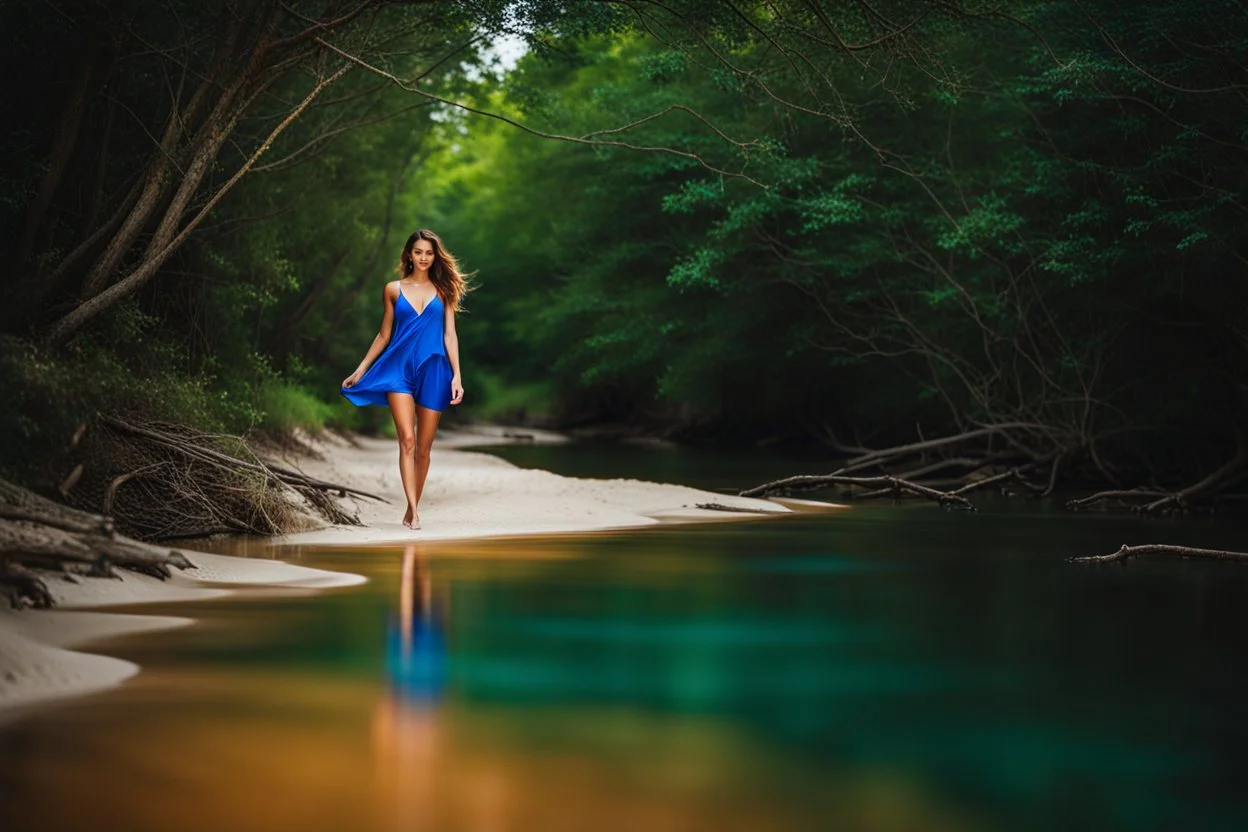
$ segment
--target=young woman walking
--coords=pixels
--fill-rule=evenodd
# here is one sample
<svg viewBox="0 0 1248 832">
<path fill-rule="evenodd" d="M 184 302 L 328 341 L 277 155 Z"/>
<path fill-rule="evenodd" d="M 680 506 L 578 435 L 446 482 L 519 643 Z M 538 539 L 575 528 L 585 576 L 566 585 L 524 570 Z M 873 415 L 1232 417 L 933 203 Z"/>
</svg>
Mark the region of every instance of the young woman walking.
<svg viewBox="0 0 1248 832">
<path fill-rule="evenodd" d="M 389 405 L 394 421 L 399 447 L 399 465 L 407 506 L 402 522 L 410 529 L 420 529 L 419 505 L 429 466 L 431 448 L 442 411 L 461 402 L 464 396 L 454 318 L 469 287 L 455 260 L 434 232 L 422 229 L 412 234 L 403 248 L 398 269 L 401 279 L 389 282 L 383 290 L 383 316 L 379 332 L 357 369 L 342 382 L 342 394 L 355 405 Z"/>
</svg>

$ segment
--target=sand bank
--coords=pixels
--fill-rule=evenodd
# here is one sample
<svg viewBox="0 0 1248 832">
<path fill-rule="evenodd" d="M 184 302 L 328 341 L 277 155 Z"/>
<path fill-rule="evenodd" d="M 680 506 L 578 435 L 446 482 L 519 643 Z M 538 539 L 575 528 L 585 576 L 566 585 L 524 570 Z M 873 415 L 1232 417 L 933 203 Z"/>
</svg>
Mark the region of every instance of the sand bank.
<svg viewBox="0 0 1248 832">
<path fill-rule="evenodd" d="M 339 502 L 357 513 L 364 526 L 333 526 L 276 538 L 274 543 L 319 546 L 369 545 L 519 535 L 569 533 L 640 527 L 663 522 L 741 519 L 756 514 L 788 513 L 789 509 L 771 501 L 735 497 L 676 485 L 621 479 L 595 479 L 564 477 L 545 471 L 519 468 L 497 457 L 467 450 L 475 445 L 496 444 L 523 436 L 525 441 L 551 442 L 564 441 L 556 433 L 494 429 L 441 432 L 432 452 L 430 472 L 421 504 L 421 530 L 413 531 L 401 526 L 404 505 L 394 440 L 360 438 L 353 444 L 330 435 L 312 442 L 322 459 L 299 458 L 294 460 L 307 474 L 382 496 L 388 504 L 354 497 Z M 696 506 L 711 503 L 729 506 L 747 513 L 701 509 Z"/>
<path fill-rule="evenodd" d="M 422 507 L 422 530 L 411 531 L 400 524 L 404 507 L 395 441 L 363 438 L 351 441 L 329 435 L 305 440 L 314 452 L 285 459 L 312 476 L 383 496 L 387 504 L 351 496 L 339 502 L 357 513 L 364 526 L 331 526 L 273 539 L 277 545 L 358 546 L 501 536 L 584 532 L 637 527 L 672 521 L 728 520 L 790 511 L 778 503 L 723 495 L 675 485 L 619 479 L 604 480 L 563 477 L 546 471 L 522 469 L 496 457 L 466 449 L 478 445 L 514 441 L 559 442 L 564 437 L 540 431 L 482 428 L 469 431 L 443 431 L 435 447 Z M 23 705 L 96 691 L 121 683 L 139 671 L 133 663 L 69 649 L 147 631 L 191 624 L 192 619 L 77 611 L 73 608 L 191 601 L 268 588 L 323 589 L 363 582 L 363 577 L 302 567 L 274 561 L 186 551 L 197 567 L 165 581 L 127 572 L 121 580 L 81 579 L 74 584 L 53 576 L 47 580 L 58 607 L 50 611 L 0 611 L 0 717 Z M 729 506 L 747 513 L 699 509 L 705 502 Z"/>
<path fill-rule="evenodd" d="M 123 571 L 119 580 L 80 578 L 74 584 L 52 575 L 45 580 L 57 604 L 56 609 L 12 611 L 0 603 L 0 719 L 15 715 L 21 708 L 56 699 L 99 691 L 120 683 L 136 674 L 139 668 L 131 662 L 69 649 L 111 641 L 128 635 L 193 624 L 192 618 L 79 611 L 75 608 L 189 601 L 223 597 L 236 592 L 254 592 L 266 589 L 316 589 L 363 583 L 362 576 L 311 569 L 270 560 L 240 558 L 187 551 L 197 569 L 176 573 L 167 581 Z"/>
</svg>

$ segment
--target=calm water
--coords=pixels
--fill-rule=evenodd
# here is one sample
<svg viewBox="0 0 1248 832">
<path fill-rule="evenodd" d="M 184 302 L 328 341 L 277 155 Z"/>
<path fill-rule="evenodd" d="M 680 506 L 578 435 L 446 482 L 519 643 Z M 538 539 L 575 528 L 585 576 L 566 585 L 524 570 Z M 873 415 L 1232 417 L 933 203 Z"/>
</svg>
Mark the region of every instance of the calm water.
<svg viewBox="0 0 1248 832">
<path fill-rule="evenodd" d="M 562 444 L 509 444 L 479 448 L 525 468 L 539 468 L 570 476 L 604 478 L 628 478 L 677 483 L 714 491 L 735 492 L 778 478 L 792 475 L 828 473 L 836 467 L 832 461 L 815 459 L 808 450 L 791 456 L 773 449 L 753 450 L 749 449 L 636 444 L 621 442 L 600 441 Z"/>
<path fill-rule="evenodd" d="M 1062 563 L 1065 555 L 1109 552 L 1124 542 L 1166 541 L 1245 547 L 1242 525 L 1153 523 L 1099 514 L 1073 515 L 1000 500 L 976 515 L 948 513 L 927 505 L 857 507 L 848 512 L 599 535 L 296 553 L 305 564 L 363 572 L 373 579 L 365 586 L 325 593 L 224 601 L 145 610 L 198 616 L 197 626 L 113 643 L 105 652 L 141 662 L 145 672 L 122 688 L 0 726 L 0 824 L 4 829 L 245 830 L 1203 830 L 1248 828 L 1245 695 L 1248 691 L 1248 569 L 1225 564 L 1157 562 L 1088 569 Z M 637 476 L 608 458 L 594 474 Z M 707 486 L 724 473 L 712 466 L 690 480 Z"/>
</svg>

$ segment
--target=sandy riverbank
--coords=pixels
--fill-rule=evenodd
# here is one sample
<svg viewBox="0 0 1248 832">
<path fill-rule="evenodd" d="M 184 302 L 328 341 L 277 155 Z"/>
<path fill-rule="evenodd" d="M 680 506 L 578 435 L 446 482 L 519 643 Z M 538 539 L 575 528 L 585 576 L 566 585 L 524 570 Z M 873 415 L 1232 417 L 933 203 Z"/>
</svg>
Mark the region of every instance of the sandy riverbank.
<svg viewBox="0 0 1248 832">
<path fill-rule="evenodd" d="M 350 496 L 340 502 L 356 512 L 364 526 L 331 526 L 273 539 L 276 545 L 329 546 L 371 545 L 500 536 L 583 532 L 644 526 L 665 521 L 721 520 L 751 516 L 697 508 L 698 503 L 716 503 L 766 514 L 789 511 L 776 503 L 725 496 L 680 486 L 630 480 L 600 480 L 563 477 L 545 471 L 521 469 L 490 455 L 465 449 L 509 440 L 503 428 L 442 432 L 436 445 L 422 506 L 422 530 L 413 531 L 401 526 L 402 492 L 393 440 L 361 438 L 354 442 L 331 436 L 307 441 L 315 453 L 285 459 L 312 476 L 386 497 L 388 504 Z M 131 634 L 192 624 L 193 619 L 96 611 L 110 606 L 198 600 L 271 587 L 321 589 L 360 583 L 364 578 L 266 560 L 187 552 L 198 569 L 177 574 L 167 582 L 127 572 L 121 580 L 82 579 L 72 584 L 54 576 L 47 580 L 58 607 L 49 611 L 0 611 L 0 718 L 39 702 L 101 690 L 123 682 L 140 669 L 128 661 L 71 650 Z M 526 441 L 562 441 L 557 435 L 525 430 Z"/>
<path fill-rule="evenodd" d="M 56 609 L 14 611 L 0 605 L 0 719 L 13 715 L 24 707 L 56 699 L 99 691 L 120 683 L 136 674 L 140 668 L 130 662 L 71 649 L 102 643 L 128 635 L 193 624 L 190 618 L 115 613 L 101 610 L 112 606 L 190 601 L 222 597 L 235 592 L 253 592 L 265 589 L 316 589 L 353 585 L 365 580 L 361 576 L 311 569 L 270 560 L 240 558 L 188 551 L 196 570 L 176 573 L 167 581 L 123 571 L 120 580 L 81 578 L 74 584 L 52 575 L 45 580 L 57 604 Z"/>
<path fill-rule="evenodd" d="M 729 496 L 676 485 L 621 479 L 591 479 L 560 476 L 546 471 L 519 468 L 495 456 L 470 450 L 474 446 L 503 443 L 517 432 L 484 428 L 471 431 L 444 431 L 432 450 L 431 467 L 421 505 L 421 530 L 412 532 L 400 523 L 404 505 L 394 440 L 359 438 L 356 445 L 330 435 L 312 443 L 323 459 L 293 459 L 309 475 L 385 497 L 388 504 L 355 497 L 340 502 L 357 512 L 365 527 L 333 526 L 274 539 L 274 543 L 322 546 L 399 543 L 517 535 L 570 533 L 641 527 L 662 522 L 724 520 L 751 515 L 696 508 L 699 504 L 714 503 L 761 514 L 789 512 L 786 507 L 770 501 Z M 523 434 L 539 442 L 564 441 L 556 434 L 525 430 Z"/>
</svg>

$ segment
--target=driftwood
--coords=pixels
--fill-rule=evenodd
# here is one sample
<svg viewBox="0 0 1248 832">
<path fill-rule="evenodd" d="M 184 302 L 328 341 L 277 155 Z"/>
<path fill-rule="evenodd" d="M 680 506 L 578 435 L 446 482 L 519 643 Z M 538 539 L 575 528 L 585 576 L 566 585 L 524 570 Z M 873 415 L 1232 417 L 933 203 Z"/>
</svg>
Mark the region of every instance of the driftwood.
<svg viewBox="0 0 1248 832">
<path fill-rule="evenodd" d="M 1043 487 L 1029 482 L 1025 477 L 1025 472 L 1048 460 L 1043 460 L 984 476 L 983 465 L 976 465 L 979 476 L 968 481 L 954 480 L 955 488 L 944 491 L 933 484 L 917 482 L 914 477 L 933 473 L 949 467 L 969 467 L 974 460 L 960 458 L 931 464 L 909 472 L 907 477 L 888 474 L 877 476 L 849 476 L 847 472 L 865 467 L 862 462 L 852 462 L 828 475 L 800 475 L 776 480 L 739 492 L 740 497 L 765 497 L 773 495 L 838 486 L 867 489 L 852 495 L 858 499 L 863 499 L 908 494 L 932 500 L 941 505 L 972 511 L 976 508 L 964 495 L 975 491 L 1009 482 L 1019 483 L 1029 490 L 1041 492 Z M 880 458 L 877 454 L 872 461 L 874 465 Z"/>
<path fill-rule="evenodd" d="M 1160 554 L 1177 556 L 1183 558 L 1206 559 L 1248 562 L 1248 552 L 1243 552 L 1198 548 L 1177 545 L 1147 544 L 1134 546 L 1123 545 L 1120 549 L 1113 553 L 1105 555 L 1072 557 L 1067 560 L 1072 563 L 1083 564 L 1124 563 L 1129 559 L 1138 556 Z"/>
<path fill-rule="evenodd" d="M 48 606 L 54 598 L 45 581 L 55 578 L 72 581 L 80 577 L 116 577 L 119 568 L 167 579 L 174 569 L 195 568 L 182 551 L 136 539 L 228 532 L 276 533 L 299 521 L 296 508 L 287 495 L 299 496 L 332 523 L 359 523 L 336 503 L 332 495 L 383 499 L 366 492 L 313 478 L 299 471 L 261 459 L 242 438 L 206 434 L 178 425 L 130 422 L 115 416 L 100 416 L 103 431 L 96 431 L 83 443 L 84 429 L 76 433 L 71 448 L 85 455 L 84 474 L 74 476 L 74 485 L 57 490 L 76 505 L 61 504 L 0 478 L 0 592 L 14 605 Z"/>
<path fill-rule="evenodd" d="M 52 605 L 52 597 L 44 578 L 36 570 L 56 570 L 69 581 L 77 574 L 95 577 L 115 577 L 114 567 L 145 573 L 163 579 L 170 577 L 172 569 L 192 569 L 195 565 L 180 551 L 156 546 L 118 535 L 111 518 L 93 514 L 54 502 L 0 478 L 0 589 L 14 606 L 30 605 L 44 607 Z"/>
<path fill-rule="evenodd" d="M 1185 487 L 1172 491 L 1155 485 L 1147 488 L 1124 488 L 1101 455 L 1094 438 L 1066 434 L 1045 425 L 1026 422 L 1006 422 L 981 426 L 953 435 L 877 449 L 843 444 L 827 429 L 830 446 L 852 456 L 827 475 L 799 475 L 771 481 L 739 492 L 742 496 L 756 497 L 837 486 L 849 488 L 854 499 L 912 495 L 927 498 L 944 505 L 970 506 L 959 497 L 987 486 L 1012 484 L 1045 498 L 1054 492 L 1063 474 L 1078 461 L 1083 467 L 1077 476 L 1108 479 L 1114 486 L 1083 498 L 1068 500 L 1064 506 L 1073 511 L 1093 506 L 1126 507 L 1143 514 L 1185 513 L 1234 498 L 1227 490 L 1248 478 L 1248 432 L 1238 437 L 1235 454 L 1212 473 Z M 1037 483 L 1030 478 L 1037 475 L 1044 479 Z"/>
<path fill-rule="evenodd" d="M 1235 455 L 1216 470 L 1200 480 L 1175 492 L 1170 492 L 1154 488 L 1150 489 L 1105 490 L 1081 499 L 1071 500 L 1065 504 L 1068 509 L 1076 510 L 1112 501 L 1130 505 L 1132 511 L 1145 514 L 1187 513 L 1192 510 L 1193 500 L 1214 497 L 1229 487 L 1248 477 L 1248 441 L 1241 437 Z"/>
<path fill-rule="evenodd" d="M 0 592 L 9 599 L 10 604 L 14 609 L 29 605 L 39 608 L 46 608 L 53 605 L 53 599 L 46 585 L 41 578 L 21 563 L 0 559 Z"/>
<path fill-rule="evenodd" d="M 844 445 L 831 436 L 833 448 L 854 455 L 826 475 L 801 475 L 775 480 L 739 492 L 741 496 L 758 497 L 837 486 L 853 489 L 850 496 L 861 499 L 910 495 L 928 499 L 948 507 L 975 510 L 965 495 L 991 486 L 1003 488 L 1008 482 L 1040 495 L 1052 490 L 1066 453 L 1062 445 L 1042 450 L 1033 449 L 1031 439 L 1038 436 L 1053 444 L 1061 439 L 1044 426 L 1025 422 L 1010 422 L 980 426 L 956 435 L 917 441 L 889 448 L 875 449 Z M 1048 466 L 1048 486 L 1029 481 L 1028 475 Z"/>
<path fill-rule="evenodd" d="M 962 494 L 941 491 L 918 483 L 892 476 L 858 477 L 831 474 L 825 475 L 791 477 L 739 492 L 742 497 L 762 497 L 777 493 L 798 490 L 811 490 L 836 485 L 853 486 L 874 489 L 866 493 L 872 496 L 906 493 L 931 499 L 943 505 L 950 505 L 964 510 L 975 511 L 974 506 Z"/>
</svg>

